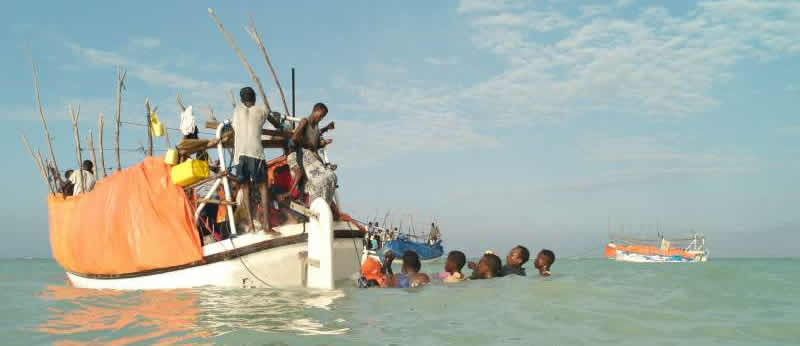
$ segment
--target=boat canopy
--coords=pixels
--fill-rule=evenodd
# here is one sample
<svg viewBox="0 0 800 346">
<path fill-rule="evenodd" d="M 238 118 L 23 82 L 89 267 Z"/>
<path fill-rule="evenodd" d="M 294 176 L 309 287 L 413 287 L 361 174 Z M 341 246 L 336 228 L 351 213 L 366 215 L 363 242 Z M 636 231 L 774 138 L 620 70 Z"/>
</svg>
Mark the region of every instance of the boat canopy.
<svg viewBox="0 0 800 346">
<path fill-rule="evenodd" d="M 192 209 L 183 189 L 170 181 L 169 168 L 161 158 L 148 157 L 137 165 L 127 168 L 99 181 L 91 192 L 74 196 L 49 195 L 48 200 L 50 240 L 53 256 L 60 265 L 72 273 L 105 275 L 126 274 L 171 267 L 201 261 L 203 257 L 202 247 L 193 219 Z"/>
</svg>

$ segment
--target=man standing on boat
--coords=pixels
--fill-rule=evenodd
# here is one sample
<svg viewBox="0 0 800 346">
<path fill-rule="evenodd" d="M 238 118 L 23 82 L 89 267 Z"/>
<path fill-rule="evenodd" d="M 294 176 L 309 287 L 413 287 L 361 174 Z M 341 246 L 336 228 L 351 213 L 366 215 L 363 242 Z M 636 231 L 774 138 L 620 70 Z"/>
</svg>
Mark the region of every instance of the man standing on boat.
<svg viewBox="0 0 800 346">
<path fill-rule="evenodd" d="M 264 149 L 261 141 L 262 129 L 268 117 L 266 110 L 261 107 L 255 106 L 256 100 L 255 91 L 249 87 L 245 87 L 240 90 L 240 97 L 242 104 L 235 107 L 232 119 L 232 125 L 234 132 L 234 151 L 233 162 L 237 179 L 244 197 L 244 206 L 252 217 L 253 213 L 260 208 L 250 208 L 249 188 L 253 185 L 258 185 L 262 208 L 261 223 L 267 233 L 278 234 L 269 226 L 268 207 L 268 193 L 266 184 L 267 176 L 267 168 L 264 159 Z"/>
</svg>

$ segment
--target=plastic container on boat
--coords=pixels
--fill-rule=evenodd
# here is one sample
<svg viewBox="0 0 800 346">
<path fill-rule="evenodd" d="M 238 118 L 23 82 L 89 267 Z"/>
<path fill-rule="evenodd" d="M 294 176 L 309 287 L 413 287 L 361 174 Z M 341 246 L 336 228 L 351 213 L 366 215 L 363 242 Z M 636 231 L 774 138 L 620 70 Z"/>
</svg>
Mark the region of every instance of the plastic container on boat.
<svg viewBox="0 0 800 346">
<path fill-rule="evenodd" d="M 173 148 L 168 150 L 167 151 L 165 155 L 164 161 L 166 164 L 171 166 L 177 164 L 178 160 L 178 154 L 177 149 Z"/>
<path fill-rule="evenodd" d="M 150 123 L 151 128 L 151 132 L 153 136 L 158 137 L 160 137 L 164 135 L 164 127 L 163 125 L 158 118 L 155 112 L 151 112 L 150 117 L 151 125 Z"/>
<path fill-rule="evenodd" d="M 207 161 L 191 159 L 177 165 L 173 166 L 170 173 L 172 182 L 177 185 L 182 186 L 187 186 L 209 177 L 209 165 Z"/>
</svg>

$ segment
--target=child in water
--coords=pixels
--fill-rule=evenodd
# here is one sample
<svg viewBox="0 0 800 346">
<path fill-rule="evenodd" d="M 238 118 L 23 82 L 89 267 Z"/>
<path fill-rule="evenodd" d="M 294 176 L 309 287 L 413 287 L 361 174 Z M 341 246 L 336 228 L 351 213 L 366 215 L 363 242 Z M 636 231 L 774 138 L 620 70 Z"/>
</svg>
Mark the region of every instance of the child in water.
<svg viewBox="0 0 800 346">
<path fill-rule="evenodd" d="M 542 249 L 537 255 L 534 264 L 535 268 L 539 271 L 540 276 L 551 276 L 550 268 L 552 264 L 553 264 L 555 260 L 555 256 L 554 252 L 548 249 Z"/>
<path fill-rule="evenodd" d="M 499 257 L 491 252 L 492 251 L 487 251 L 476 265 L 472 262 L 470 267 L 474 270 L 470 278 L 470 279 L 474 280 L 479 279 L 489 279 L 499 277 L 501 276 L 501 271 L 502 263 Z"/>
<path fill-rule="evenodd" d="M 513 275 L 526 276 L 525 268 L 521 267 L 529 260 L 529 251 L 525 246 L 519 245 L 511 249 L 506 259 L 506 264 L 502 267 L 501 276 Z"/>
<path fill-rule="evenodd" d="M 445 272 L 439 274 L 444 283 L 452 283 L 459 282 L 465 279 L 465 278 L 461 271 L 466 262 L 466 258 L 464 253 L 456 250 L 449 253 L 445 263 L 444 268 Z"/>
</svg>

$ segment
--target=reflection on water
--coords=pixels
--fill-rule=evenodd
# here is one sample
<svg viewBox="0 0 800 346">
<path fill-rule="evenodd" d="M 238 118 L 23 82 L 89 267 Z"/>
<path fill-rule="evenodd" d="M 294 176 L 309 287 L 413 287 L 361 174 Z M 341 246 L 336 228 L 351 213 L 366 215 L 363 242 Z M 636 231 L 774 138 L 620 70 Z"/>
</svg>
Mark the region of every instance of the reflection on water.
<svg viewBox="0 0 800 346">
<path fill-rule="evenodd" d="M 264 332 L 285 332 L 303 335 L 321 335 L 342 334 L 350 330 L 345 327 L 338 328 L 326 325 L 342 325 L 344 321 L 325 318 L 332 314 L 326 313 L 335 299 L 344 297 L 344 293 L 338 290 L 332 291 L 286 290 L 272 290 L 240 289 L 236 290 L 214 289 L 206 289 L 198 291 L 199 304 L 204 312 L 200 324 L 217 335 L 240 329 L 246 329 Z"/>
<path fill-rule="evenodd" d="M 54 343 L 69 344 L 108 344 L 123 345 L 135 343 L 147 343 L 170 344 L 178 342 L 208 342 L 208 338 L 243 329 L 260 332 L 279 332 L 300 335 L 326 335 L 343 334 L 349 331 L 344 320 L 331 317 L 330 306 L 335 300 L 345 296 L 342 291 L 277 290 L 251 289 L 221 289 L 207 288 L 191 290 L 153 291 L 133 291 L 90 290 L 61 286 L 49 286 L 40 294 L 40 298 L 55 304 L 49 310 L 46 322 L 38 326 L 37 331 L 53 336 Z"/>
</svg>

